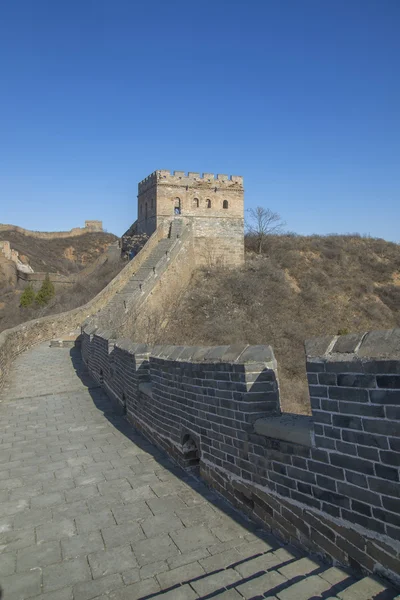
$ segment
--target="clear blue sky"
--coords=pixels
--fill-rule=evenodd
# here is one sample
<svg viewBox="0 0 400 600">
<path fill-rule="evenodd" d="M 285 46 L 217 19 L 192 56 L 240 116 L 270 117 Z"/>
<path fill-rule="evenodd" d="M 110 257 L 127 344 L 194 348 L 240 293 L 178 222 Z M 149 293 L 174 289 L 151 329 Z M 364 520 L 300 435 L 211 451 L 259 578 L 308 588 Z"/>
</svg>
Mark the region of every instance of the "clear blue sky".
<svg viewBox="0 0 400 600">
<path fill-rule="evenodd" d="M 244 175 L 247 207 L 264 205 L 280 213 L 290 229 L 299 233 L 360 232 L 400 242 L 400 0 L 184 0 L 2 0 L 0 9 L 0 220 L 33 229 L 60 230 L 82 225 L 85 219 L 102 219 L 107 230 L 120 234 L 136 219 L 137 182 L 156 169 L 189 170 Z"/>
</svg>

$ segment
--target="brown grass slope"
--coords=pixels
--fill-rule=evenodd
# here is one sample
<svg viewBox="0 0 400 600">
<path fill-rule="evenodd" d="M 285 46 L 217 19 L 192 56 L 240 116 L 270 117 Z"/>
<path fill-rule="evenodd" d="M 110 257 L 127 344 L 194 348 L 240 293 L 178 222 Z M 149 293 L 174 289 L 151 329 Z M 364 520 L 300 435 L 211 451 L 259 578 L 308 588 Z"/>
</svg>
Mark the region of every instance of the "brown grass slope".
<svg viewBox="0 0 400 600">
<path fill-rule="evenodd" d="M 112 243 L 118 239 L 115 235 L 103 232 L 89 232 L 82 235 L 67 238 L 45 239 L 35 238 L 13 230 L 0 231 L 0 239 L 10 241 L 11 247 L 27 258 L 34 271 L 41 272 L 56 272 L 67 275 L 78 271 L 92 261 Z"/>
<path fill-rule="evenodd" d="M 309 412 L 309 402 L 305 371 L 304 340 L 313 336 L 390 328 L 400 325 L 400 246 L 380 239 L 365 238 L 355 235 L 306 236 L 278 235 L 269 237 L 263 255 L 254 254 L 255 242 L 251 237 L 246 240 L 246 262 L 244 268 L 233 271 L 218 269 L 197 271 L 185 296 L 164 330 L 159 330 L 157 342 L 183 344 L 228 344 L 238 342 L 253 344 L 271 344 L 277 356 L 283 406 L 284 410 L 294 412 Z"/>
</svg>

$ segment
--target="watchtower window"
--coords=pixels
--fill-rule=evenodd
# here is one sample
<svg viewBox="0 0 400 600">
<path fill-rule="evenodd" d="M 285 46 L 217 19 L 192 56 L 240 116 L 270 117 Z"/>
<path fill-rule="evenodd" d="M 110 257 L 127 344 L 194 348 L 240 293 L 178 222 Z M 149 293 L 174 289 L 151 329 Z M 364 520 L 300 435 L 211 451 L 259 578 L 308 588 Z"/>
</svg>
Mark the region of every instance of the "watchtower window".
<svg viewBox="0 0 400 600">
<path fill-rule="evenodd" d="M 223 202 L 223 209 L 228 209 L 228 202 L 229 201 L 225 200 Z"/>
<path fill-rule="evenodd" d="M 194 198 L 193 201 L 193 205 L 195 208 L 199 208 L 199 200 L 198 198 Z"/>
<path fill-rule="evenodd" d="M 207 198 L 206 203 L 207 208 L 211 208 L 211 201 L 212 200 L 208 199 Z"/>
<path fill-rule="evenodd" d="M 175 198 L 174 203 L 174 213 L 177 214 L 181 214 L 181 202 L 180 198 Z"/>
</svg>

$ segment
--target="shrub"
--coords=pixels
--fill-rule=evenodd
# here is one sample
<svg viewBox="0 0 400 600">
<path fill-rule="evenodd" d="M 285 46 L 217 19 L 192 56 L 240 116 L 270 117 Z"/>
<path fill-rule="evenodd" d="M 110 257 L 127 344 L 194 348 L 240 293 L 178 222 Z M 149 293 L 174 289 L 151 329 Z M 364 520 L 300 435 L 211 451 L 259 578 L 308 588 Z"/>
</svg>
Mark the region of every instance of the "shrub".
<svg viewBox="0 0 400 600">
<path fill-rule="evenodd" d="M 47 273 L 40 289 L 36 297 L 36 303 L 40 306 L 47 305 L 49 301 L 53 298 L 55 294 L 55 290 L 54 285 L 50 280 L 48 273 Z"/>
<path fill-rule="evenodd" d="M 31 307 L 35 300 L 35 293 L 31 285 L 28 285 L 24 290 L 24 291 L 21 296 L 20 301 L 20 306 L 24 308 Z"/>
<path fill-rule="evenodd" d="M 346 328 L 340 328 L 337 333 L 337 335 L 341 336 L 342 335 L 348 335 L 350 333 L 349 329 L 345 327 Z"/>
</svg>

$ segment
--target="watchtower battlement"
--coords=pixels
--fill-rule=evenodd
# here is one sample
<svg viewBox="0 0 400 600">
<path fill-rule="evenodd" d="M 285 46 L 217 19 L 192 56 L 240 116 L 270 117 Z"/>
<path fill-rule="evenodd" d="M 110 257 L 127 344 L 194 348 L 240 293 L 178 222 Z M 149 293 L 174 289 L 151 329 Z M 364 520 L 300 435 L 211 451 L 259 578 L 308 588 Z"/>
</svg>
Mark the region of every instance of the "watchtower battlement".
<svg viewBox="0 0 400 600">
<path fill-rule="evenodd" d="M 138 184 L 138 217 L 136 226 L 138 234 L 150 235 L 161 225 L 165 225 L 166 232 L 177 217 L 184 223 L 191 222 L 196 251 L 196 261 L 200 263 L 221 263 L 239 267 L 244 261 L 244 198 L 243 177 L 236 175 L 164 170 L 156 170 Z"/>
<path fill-rule="evenodd" d="M 102 232 L 103 230 L 103 226 L 102 221 L 98 220 L 86 220 L 85 223 L 85 229 L 94 232 Z"/>
<path fill-rule="evenodd" d="M 140 194 L 156 185 L 180 185 L 195 187 L 200 184 L 204 186 L 206 183 L 213 187 L 217 183 L 224 186 L 231 186 L 233 185 L 239 189 L 243 189 L 243 176 L 220 174 L 193 172 L 162 170 L 157 170 L 141 181 L 138 186 L 138 192 Z"/>
</svg>

